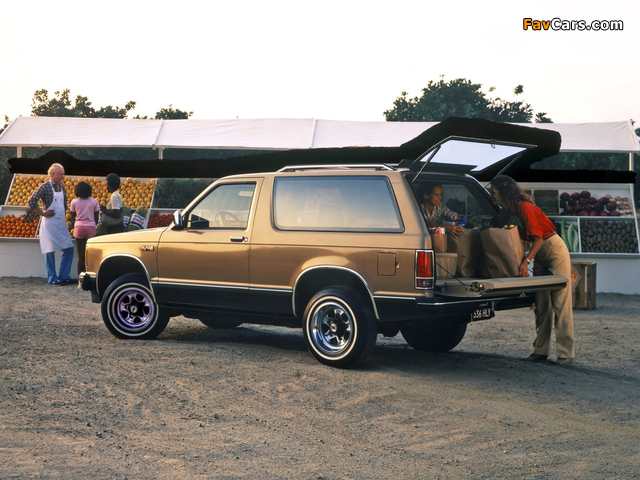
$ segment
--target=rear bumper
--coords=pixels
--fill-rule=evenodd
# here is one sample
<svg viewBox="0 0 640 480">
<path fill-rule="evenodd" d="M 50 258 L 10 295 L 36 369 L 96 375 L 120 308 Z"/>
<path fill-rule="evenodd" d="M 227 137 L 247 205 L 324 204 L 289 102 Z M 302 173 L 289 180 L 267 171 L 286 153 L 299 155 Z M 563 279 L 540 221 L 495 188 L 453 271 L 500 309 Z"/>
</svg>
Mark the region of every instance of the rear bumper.
<svg viewBox="0 0 640 480">
<path fill-rule="evenodd" d="M 431 298 L 409 298 L 387 297 L 375 297 L 380 322 L 403 322 L 420 320 L 427 321 L 439 321 L 450 319 L 460 323 L 460 317 L 468 316 L 468 322 L 472 322 L 472 314 L 479 309 L 490 308 L 495 311 L 529 307 L 535 302 L 535 293 L 522 293 L 517 295 L 493 296 L 495 297 L 466 299 L 438 296 Z"/>
</svg>

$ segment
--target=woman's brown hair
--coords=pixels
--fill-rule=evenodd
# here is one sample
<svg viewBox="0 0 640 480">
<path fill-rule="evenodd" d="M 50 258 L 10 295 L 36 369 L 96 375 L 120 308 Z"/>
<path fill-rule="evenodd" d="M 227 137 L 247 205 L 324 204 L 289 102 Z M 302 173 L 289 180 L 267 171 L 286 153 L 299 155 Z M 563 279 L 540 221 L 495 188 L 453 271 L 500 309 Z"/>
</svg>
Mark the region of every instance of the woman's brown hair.
<svg viewBox="0 0 640 480">
<path fill-rule="evenodd" d="M 498 175 L 490 182 L 491 186 L 495 188 L 503 199 L 509 202 L 513 205 L 515 205 L 520 201 L 526 201 L 530 202 L 532 201 L 530 196 L 524 192 L 517 182 L 507 175 Z"/>
</svg>

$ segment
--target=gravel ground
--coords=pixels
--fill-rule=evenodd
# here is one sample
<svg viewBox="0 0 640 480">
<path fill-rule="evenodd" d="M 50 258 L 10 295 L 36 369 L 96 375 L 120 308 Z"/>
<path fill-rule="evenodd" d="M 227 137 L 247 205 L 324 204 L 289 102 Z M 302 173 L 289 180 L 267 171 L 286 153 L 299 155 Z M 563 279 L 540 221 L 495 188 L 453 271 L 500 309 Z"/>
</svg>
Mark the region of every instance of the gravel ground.
<svg viewBox="0 0 640 480">
<path fill-rule="evenodd" d="M 99 306 L 75 286 L 53 287 L 38 278 L 0 278 L 0 478 L 62 478 L 169 479 L 173 478 L 366 479 L 470 478 L 567 479 L 640 478 L 640 386 L 638 296 L 598 294 L 596 311 L 575 311 L 577 364 L 567 367 L 520 361 L 530 353 L 533 336 L 533 312 L 529 309 L 501 312 L 492 320 L 471 325 L 465 338 L 455 350 L 444 355 L 413 351 L 400 337 L 380 338 L 370 361 L 354 370 L 337 370 L 318 364 L 306 350 L 299 330 L 245 325 L 233 330 L 215 331 L 184 317 L 173 318 L 165 332 L 155 341 L 123 341 L 110 335 L 101 320 Z"/>
</svg>

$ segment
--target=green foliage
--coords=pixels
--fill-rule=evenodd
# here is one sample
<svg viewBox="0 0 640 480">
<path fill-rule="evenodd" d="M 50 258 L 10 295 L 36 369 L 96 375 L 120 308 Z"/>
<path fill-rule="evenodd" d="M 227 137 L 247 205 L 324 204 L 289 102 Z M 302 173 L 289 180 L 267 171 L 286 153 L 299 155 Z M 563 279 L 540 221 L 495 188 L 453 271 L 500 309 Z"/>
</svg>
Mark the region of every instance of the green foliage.
<svg viewBox="0 0 640 480">
<path fill-rule="evenodd" d="M 189 179 L 177 178 L 159 178 L 156 186 L 153 205 L 154 208 L 173 208 L 180 209 L 184 208 L 207 187 L 216 179 L 209 179 L 193 178 Z"/>
<path fill-rule="evenodd" d="M 544 160 L 534 163 L 531 168 L 535 169 L 550 170 L 603 170 L 624 171 L 629 169 L 629 157 L 627 153 L 608 153 L 586 152 L 575 152 L 571 153 L 561 153 L 555 156 L 546 158 Z"/>
<path fill-rule="evenodd" d="M 77 95 L 73 104 L 70 98 L 70 90 L 56 91 L 53 98 L 49 98 L 49 94 L 46 89 L 36 90 L 32 102 L 32 116 L 67 117 L 106 118 L 127 118 L 128 113 L 135 108 L 137 102 L 131 101 L 127 102 L 125 107 L 114 107 L 110 105 L 96 110 L 86 96 Z"/>
<path fill-rule="evenodd" d="M 10 172 L 9 169 L 8 159 L 15 156 L 15 149 L 12 147 L 2 147 L 0 150 L 0 205 L 4 204 L 7 197 L 13 176 Z"/>
<path fill-rule="evenodd" d="M 172 103 L 166 108 L 162 108 L 155 114 L 155 119 L 187 119 L 193 115 L 193 112 L 188 112 L 173 108 Z"/>
<path fill-rule="evenodd" d="M 441 121 L 452 116 L 472 118 L 481 118 L 494 121 L 528 123 L 534 118 L 532 106 L 524 101 L 510 101 L 499 98 L 489 99 L 482 90 L 482 85 L 463 78 L 454 79 L 446 83 L 442 75 L 438 82 L 430 81 L 420 97 L 408 98 L 408 92 L 401 92 L 401 96 L 396 99 L 392 108 L 384 112 L 385 120 L 390 121 Z M 550 123 L 551 121 L 543 111 L 535 116 L 536 122 Z M 513 89 L 514 96 L 522 94 L 525 90 L 521 84 Z M 492 87 L 488 90 L 492 92 L 496 88 Z"/>
</svg>

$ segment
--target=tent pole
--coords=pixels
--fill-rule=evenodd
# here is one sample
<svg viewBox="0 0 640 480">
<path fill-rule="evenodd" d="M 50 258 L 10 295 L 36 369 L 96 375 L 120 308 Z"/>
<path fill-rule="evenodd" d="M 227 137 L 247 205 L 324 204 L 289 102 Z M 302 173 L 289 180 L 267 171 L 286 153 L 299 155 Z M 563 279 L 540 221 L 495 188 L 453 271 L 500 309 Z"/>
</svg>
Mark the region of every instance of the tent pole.
<svg viewBox="0 0 640 480">
<path fill-rule="evenodd" d="M 164 149 L 160 148 L 158 150 L 158 160 L 163 160 L 163 150 Z"/>
<path fill-rule="evenodd" d="M 634 171 L 634 154 L 633 152 L 629 152 L 629 169 L 630 171 Z"/>
<path fill-rule="evenodd" d="M 17 158 L 21 158 L 22 156 L 22 146 L 18 146 L 16 147 L 17 149 Z"/>
</svg>

